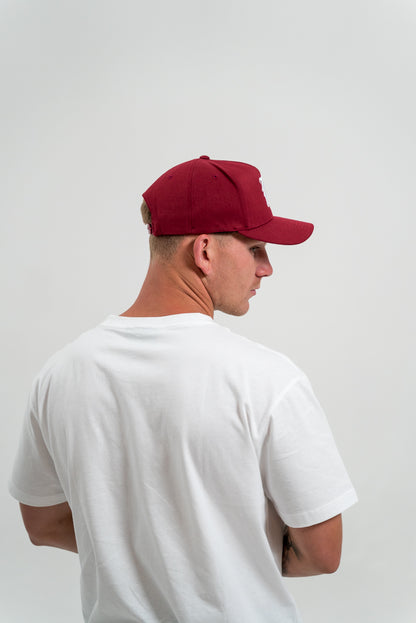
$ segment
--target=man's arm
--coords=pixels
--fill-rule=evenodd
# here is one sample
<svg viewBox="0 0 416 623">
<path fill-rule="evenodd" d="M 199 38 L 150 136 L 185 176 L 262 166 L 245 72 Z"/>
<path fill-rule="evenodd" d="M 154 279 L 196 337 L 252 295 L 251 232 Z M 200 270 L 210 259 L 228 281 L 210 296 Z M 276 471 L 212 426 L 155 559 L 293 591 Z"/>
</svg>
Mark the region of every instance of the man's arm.
<svg viewBox="0 0 416 623">
<path fill-rule="evenodd" d="M 71 510 L 67 502 L 52 506 L 42 507 L 35 507 L 26 505 L 21 503 L 20 507 L 24 524 L 30 539 L 34 545 L 44 545 L 63 549 L 74 552 L 78 552 L 76 542 Z"/>
<path fill-rule="evenodd" d="M 301 528 L 294 528 L 286 527 L 283 538 L 282 575 L 289 577 L 298 577 L 332 573 L 336 571 L 340 563 L 342 543 L 342 516 L 338 515 L 326 521 L 312 526 Z"/>
</svg>

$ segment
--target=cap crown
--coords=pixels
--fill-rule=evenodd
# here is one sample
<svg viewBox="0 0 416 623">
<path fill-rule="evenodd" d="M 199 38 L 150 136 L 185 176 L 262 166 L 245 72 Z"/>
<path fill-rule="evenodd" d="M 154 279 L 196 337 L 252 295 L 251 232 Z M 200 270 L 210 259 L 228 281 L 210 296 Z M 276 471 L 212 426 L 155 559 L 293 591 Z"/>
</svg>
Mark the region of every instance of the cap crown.
<svg viewBox="0 0 416 623">
<path fill-rule="evenodd" d="M 245 163 L 220 160 L 211 160 L 207 155 L 201 157 L 175 166 L 158 178 L 143 195 L 152 215 L 152 234 L 157 235 L 177 235 L 236 231 L 250 229 L 265 224 L 274 217 L 268 205 L 262 188 L 260 172 L 256 167 Z"/>
</svg>

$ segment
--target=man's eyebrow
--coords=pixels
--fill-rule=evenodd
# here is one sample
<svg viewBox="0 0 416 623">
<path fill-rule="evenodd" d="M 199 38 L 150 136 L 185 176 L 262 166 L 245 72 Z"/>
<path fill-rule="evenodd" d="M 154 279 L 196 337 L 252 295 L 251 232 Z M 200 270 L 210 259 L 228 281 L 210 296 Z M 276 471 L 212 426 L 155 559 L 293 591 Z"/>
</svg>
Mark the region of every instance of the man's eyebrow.
<svg viewBox="0 0 416 623">
<path fill-rule="evenodd" d="M 263 246 L 265 247 L 267 244 L 267 242 L 251 239 L 251 242 L 250 240 L 249 244 L 251 247 L 254 243 L 254 245 Z"/>
</svg>

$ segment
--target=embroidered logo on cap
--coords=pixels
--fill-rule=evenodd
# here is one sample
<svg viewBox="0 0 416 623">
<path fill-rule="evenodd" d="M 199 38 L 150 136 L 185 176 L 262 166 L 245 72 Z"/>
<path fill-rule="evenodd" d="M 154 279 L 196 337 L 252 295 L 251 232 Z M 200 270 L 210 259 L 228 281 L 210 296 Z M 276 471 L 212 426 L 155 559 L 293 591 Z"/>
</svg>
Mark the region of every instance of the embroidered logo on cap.
<svg viewBox="0 0 416 623">
<path fill-rule="evenodd" d="M 264 183 L 261 176 L 259 178 L 260 185 L 268 207 L 270 208 L 270 203 L 269 203 L 267 195 L 265 190 Z"/>
</svg>

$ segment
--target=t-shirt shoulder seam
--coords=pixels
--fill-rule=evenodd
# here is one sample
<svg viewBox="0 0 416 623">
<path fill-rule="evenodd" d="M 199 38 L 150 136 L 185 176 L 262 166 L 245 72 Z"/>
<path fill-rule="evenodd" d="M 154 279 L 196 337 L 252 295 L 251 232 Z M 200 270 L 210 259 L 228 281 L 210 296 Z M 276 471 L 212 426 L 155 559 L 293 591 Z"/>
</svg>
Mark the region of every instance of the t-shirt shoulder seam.
<svg viewBox="0 0 416 623">
<path fill-rule="evenodd" d="M 291 380 L 287 386 L 280 392 L 273 402 L 273 406 L 271 410 L 273 413 L 278 408 L 279 404 L 283 401 L 286 396 L 292 389 L 299 382 L 307 380 L 307 376 L 303 372 L 299 370 L 299 374 Z M 259 431 L 262 427 L 264 422 L 270 415 L 270 413 L 266 413 L 263 417 L 259 424 Z"/>
</svg>

